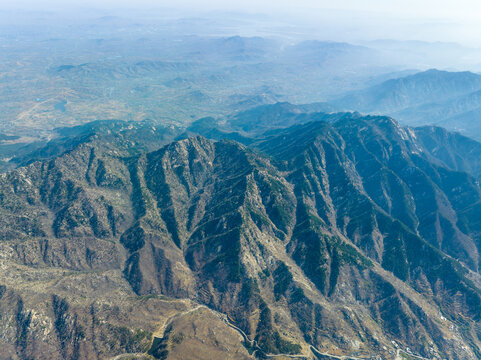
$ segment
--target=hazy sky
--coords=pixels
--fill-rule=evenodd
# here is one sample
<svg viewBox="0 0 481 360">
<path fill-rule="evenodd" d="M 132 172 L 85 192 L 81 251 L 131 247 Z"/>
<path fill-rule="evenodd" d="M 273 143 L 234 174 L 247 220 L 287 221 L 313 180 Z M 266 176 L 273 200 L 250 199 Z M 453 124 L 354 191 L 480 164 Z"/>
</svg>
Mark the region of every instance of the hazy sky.
<svg viewBox="0 0 481 360">
<path fill-rule="evenodd" d="M 309 10 L 318 11 L 324 9 L 334 9 L 350 11 L 356 11 L 388 14 L 394 16 L 418 18 L 434 18 L 461 19 L 471 18 L 480 20 L 481 10 L 481 2 L 478 0 L 459 0 L 455 1 L 437 0 L 346 0 L 331 1 L 321 0 L 261 0 L 223 1 L 219 0 L 203 1 L 182 0 L 172 1 L 164 1 L 156 2 L 176 6 L 183 5 L 209 8 L 240 9 L 246 11 L 268 11 L 274 9 L 280 12 L 285 11 L 285 12 Z M 112 4 L 116 3 L 117 1 L 104 0 Z M 146 1 L 146 3 L 156 3 Z"/>
<path fill-rule="evenodd" d="M 386 13 L 392 15 L 419 18 L 444 18 L 456 20 L 461 19 L 480 19 L 481 11 L 481 2 L 477 0 L 381 0 L 285 0 L 205 0 L 201 1 L 197 0 L 0 0 L 0 7 L 28 7 L 41 8 L 64 7 L 83 5 L 88 5 L 100 7 L 144 7 L 148 6 L 171 7 L 187 7 L 200 9 L 237 10 L 257 12 L 262 11 L 289 12 L 294 11 L 332 9 L 378 13 Z"/>
<path fill-rule="evenodd" d="M 194 12 L 229 11 L 238 11 L 252 13 L 263 13 L 293 24 L 307 26 L 319 33 L 325 32 L 327 36 L 337 36 L 336 40 L 370 40 L 378 38 L 394 38 L 406 40 L 453 41 L 468 44 L 481 45 L 481 0 L 337 0 L 333 1 L 319 0 L 212 0 L 205 1 L 185 0 L 41 0 L 0 0 L 0 9 L 16 8 L 38 10 L 52 10 L 93 7 L 116 11 L 120 8 L 148 9 L 153 8 L 172 8 L 191 16 Z"/>
</svg>

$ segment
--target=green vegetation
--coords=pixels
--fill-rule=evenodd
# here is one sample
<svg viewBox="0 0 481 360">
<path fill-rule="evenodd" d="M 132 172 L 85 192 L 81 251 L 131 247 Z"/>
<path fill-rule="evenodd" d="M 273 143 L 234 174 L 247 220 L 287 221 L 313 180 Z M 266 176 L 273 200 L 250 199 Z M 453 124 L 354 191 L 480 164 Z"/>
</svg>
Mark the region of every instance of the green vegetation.
<svg viewBox="0 0 481 360">
<path fill-rule="evenodd" d="M 148 351 L 148 354 L 153 356 L 154 358 L 163 360 L 167 358 L 168 354 L 168 350 L 167 348 L 168 344 L 166 340 L 166 338 L 158 338 L 154 337 L 152 344 Z"/>
<path fill-rule="evenodd" d="M 256 332 L 256 340 L 264 353 L 269 354 L 277 354 L 281 353 L 288 354 L 296 354 L 300 353 L 301 349 L 300 345 L 292 343 L 282 338 L 277 331 L 274 331 L 272 327 L 271 311 L 265 302 L 261 302 L 259 310 L 260 310 L 260 316 Z"/>
<path fill-rule="evenodd" d="M 108 338 L 104 339 L 109 345 L 112 348 L 116 348 L 125 349 L 126 352 L 136 353 L 141 352 L 145 352 L 149 349 L 152 338 L 152 334 L 150 331 L 139 329 L 134 330 L 127 327 L 111 324 L 107 324 Z"/>
<path fill-rule="evenodd" d="M 274 288 L 274 293 L 277 301 L 280 297 L 280 296 L 285 294 L 293 279 L 292 275 L 289 270 L 289 269 L 285 263 L 280 262 L 277 268 L 273 274 L 275 283 Z"/>
<path fill-rule="evenodd" d="M 225 314 L 261 348 L 256 354 L 300 353 L 301 346 L 290 341 L 302 335 L 308 344 L 329 344 L 347 352 L 357 340 L 365 350 L 378 349 L 379 344 L 392 338 L 423 354 L 431 342 L 454 358 L 451 348 L 441 334 L 462 333 L 464 346 L 474 347 L 472 322 L 480 320 L 481 291 L 472 278 L 473 255 L 467 249 L 477 249 L 478 219 L 473 212 L 481 202 L 479 184 L 466 174 L 459 176 L 409 151 L 400 152 L 411 140 L 398 140 L 397 127 L 384 117 L 366 118 L 354 114 L 321 124 L 313 123 L 268 133 L 254 144 L 269 154 L 270 159 L 231 141 L 212 142 L 201 137 L 183 140 L 151 152 L 148 147 L 163 143 L 158 133 L 145 143 L 147 125 L 98 123 L 71 146 L 50 144 L 42 155 L 50 157 L 4 175 L 0 180 L 0 230 L 3 259 L 0 306 L 5 315 L 0 318 L 16 356 L 35 356 L 33 346 L 41 333 L 38 313 L 48 317 L 55 330 L 47 343 L 64 358 L 102 356 L 149 351 L 152 356 L 165 359 L 169 351 L 185 351 L 191 338 L 187 330 L 166 332 L 164 339 L 153 339 L 149 331 L 176 314 L 184 313 L 197 303 Z M 392 276 L 374 266 L 378 262 L 401 281 L 392 281 Z M 223 349 L 222 339 L 216 330 L 217 351 Z M 109 186 L 114 178 L 121 178 L 124 186 Z M 51 306 L 39 304 L 51 296 Z M 201 311 L 188 314 L 196 321 Z M 365 160 L 367 170 L 356 169 Z M 438 309 L 447 319 L 439 322 Z M 456 330 L 449 329 L 450 321 L 456 323 Z"/>
</svg>

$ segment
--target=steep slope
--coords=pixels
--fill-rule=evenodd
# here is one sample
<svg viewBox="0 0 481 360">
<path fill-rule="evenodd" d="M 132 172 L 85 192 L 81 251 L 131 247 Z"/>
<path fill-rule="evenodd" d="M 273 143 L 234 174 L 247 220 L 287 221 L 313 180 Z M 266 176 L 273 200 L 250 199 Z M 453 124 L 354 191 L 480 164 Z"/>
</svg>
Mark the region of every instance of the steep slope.
<svg viewBox="0 0 481 360">
<path fill-rule="evenodd" d="M 397 346 L 408 347 L 425 357 L 476 359 L 480 353 L 478 334 L 481 299 L 479 268 L 481 190 L 477 179 L 459 170 L 469 170 L 467 165 L 453 165 L 423 144 L 415 132 L 386 117 L 362 117 L 357 114 L 323 115 L 329 122 L 312 122 L 267 134 L 250 148 L 233 141 L 214 141 L 198 136 L 171 143 L 151 152 L 151 147 L 162 145 L 172 134 L 146 127 L 117 125 L 74 135 L 61 150 L 40 152 L 41 156 L 0 177 L 1 265 L 0 319 L 5 357 L 70 359 L 101 358 L 129 353 L 136 357 L 193 358 L 193 348 L 199 351 L 198 357 L 235 358 L 263 357 L 275 354 L 302 354 L 313 359 L 314 353 L 394 358 Z"/>
<path fill-rule="evenodd" d="M 468 173 L 478 178 L 481 178 L 481 143 L 457 133 L 453 133 L 439 127 L 427 126 L 413 129 L 418 141 L 421 145 L 425 154 L 429 155 L 429 159 L 440 164 L 449 169 Z"/>
<path fill-rule="evenodd" d="M 441 244 L 443 231 L 438 228 L 438 222 L 445 223 L 453 232 L 449 238 L 454 244 L 443 243 L 453 250 L 443 249 L 448 252 L 453 251 L 464 252 L 464 259 L 460 253 L 453 254 L 456 258 L 464 260 L 477 271 L 478 257 L 474 249 L 478 241 L 477 230 L 464 235 L 457 226 L 458 218 L 462 213 L 471 218 L 467 222 L 477 223 L 475 213 L 469 211 L 467 215 L 460 211 L 469 208 L 463 195 L 454 193 L 450 187 L 456 178 L 463 190 L 461 194 L 470 194 L 469 203 L 476 207 L 479 201 L 479 186 L 476 180 L 463 173 L 457 173 L 427 162 L 427 157 L 417 142 L 414 132 L 402 128 L 390 118 L 363 118 L 353 119 L 349 117 L 335 122 L 332 126 L 325 123 L 311 123 L 290 132 L 287 138 L 281 133 L 273 139 L 261 144 L 261 148 L 272 153 L 272 141 L 275 146 L 277 139 L 282 139 L 280 147 L 281 154 L 296 154 L 304 146 L 319 146 L 321 150 L 318 156 L 328 166 L 324 147 L 331 149 L 333 158 L 339 163 L 337 171 L 330 182 L 335 184 L 337 188 L 346 183 L 353 183 L 347 188 L 341 188 L 341 202 L 331 204 L 333 199 L 322 199 L 319 213 L 324 215 L 324 220 L 332 226 L 348 229 L 353 227 L 343 222 L 344 211 L 352 212 L 354 205 L 360 207 L 358 212 L 370 216 L 362 207 L 366 197 L 386 213 L 400 221 L 415 233 L 430 241 L 433 245 Z M 362 196 L 356 204 L 351 195 L 349 203 L 345 201 L 346 191 L 354 191 Z M 364 227 L 373 221 L 368 218 L 358 220 Z M 336 221 L 329 217 L 329 213 L 338 215 Z M 306 139 L 313 141 L 316 145 L 306 144 Z M 317 171 L 321 163 L 311 167 Z M 352 238 L 353 234 L 346 232 L 347 237 Z M 380 256 L 371 254 L 379 260 Z M 331 160 L 329 166 L 334 166 Z M 327 182 L 319 180 L 321 184 Z M 299 138 L 294 137 L 298 133 Z M 352 229 L 358 230 L 357 226 Z"/>
<path fill-rule="evenodd" d="M 479 289 L 468 279 L 474 276 L 478 279 L 479 219 L 480 193 L 479 182 L 465 174 L 452 172 L 428 163 L 410 132 L 402 128 L 390 118 L 342 119 L 331 126 L 324 123 L 311 123 L 283 133 L 258 145 L 261 150 L 285 160 L 297 180 L 292 182 L 308 190 L 312 212 L 316 214 L 331 231 L 340 233 L 349 239 L 367 255 L 423 294 L 428 296 L 453 318 L 460 311 L 475 319 L 479 303 Z M 476 271 L 476 276 L 442 253 L 438 249 L 462 261 Z M 458 304 L 451 303 L 453 294 L 457 291 L 467 294 Z M 466 223 L 473 227 L 467 229 Z"/>
</svg>

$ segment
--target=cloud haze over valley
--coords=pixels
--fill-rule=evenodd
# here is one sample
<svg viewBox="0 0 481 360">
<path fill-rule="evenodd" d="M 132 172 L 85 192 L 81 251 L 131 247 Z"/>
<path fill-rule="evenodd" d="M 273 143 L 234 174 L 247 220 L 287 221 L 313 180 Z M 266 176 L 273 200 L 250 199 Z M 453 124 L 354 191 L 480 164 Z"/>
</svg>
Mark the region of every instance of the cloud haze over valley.
<svg viewBox="0 0 481 360">
<path fill-rule="evenodd" d="M 478 21 L 481 14 L 481 4 L 476 0 L 444 1 L 425 0 L 391 1 L 372 0 L 362 1 L 326 1 L 304 0 L 293 2 L 288 0 L 276 1 L 265 0 L 259 1 L 248 0 L 240 2 L 230 1 L 195 1 L 191 0 L 167 1 L 139 0 L 134 3 L 125 0 L 79 1 L 75 0 L 63 1 L 30 1 L 20 0 L 12 1 L 6 0 L 0 5 L 0 9 L 6 11 L 12 10 L 50 12 L 72 12 L 78 16 L 78 11 L 91 11 L 96 10 L 132 18 L 140 14 L 155 17 L 157 11 L 159 16 L 167 11 L 182 16 L 204 16 L 214 12 L 225 12 L 227 17 L 237 13 L 237 17 L 254 16 L 258 19 L 267 20 L 287 27 L 293 26 L 306 37 L 309 33 L 322 40 L 353 41 L 366 41 L 386 38 L 398 40 L 420 40 L 434 42 L 457 42 L 465 45 L 480 46 Z"/>
</svg>

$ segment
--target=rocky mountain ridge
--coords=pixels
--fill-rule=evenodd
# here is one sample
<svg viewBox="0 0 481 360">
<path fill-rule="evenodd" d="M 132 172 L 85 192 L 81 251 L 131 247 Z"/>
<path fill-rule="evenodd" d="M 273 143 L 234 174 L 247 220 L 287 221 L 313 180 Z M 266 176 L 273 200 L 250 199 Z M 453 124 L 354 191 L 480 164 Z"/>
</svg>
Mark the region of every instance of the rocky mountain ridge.
<svg viewBox="0 0 481 360">
<path fill-rule="evenodd" d="M 311 346 L 326 354 L 394 358 L 397 347 L 408 348 L 426 358 L 476 359 L 480 355 L 479 322 L 481 291 L 479 268 L 481 191 L 476 157 L 465 157 L 463 161 L 450 161 L 461 157 L 460 139 L 449 135 L 448 155 L 435 151 L 431 143 L 446 144 L 445 138 L 423 129 L 403 128 L 391 118 L 341 114 L 325 115 L 324 119 L 252 136 L 249 147 L 232 140 L 210 140 L 198 135 L 171 142 L 181 131 L 119 124 L 71 140 L 71 146 L 36 153 L 49 155 L 21 161 L 22 166 L 0 176 L 1 266 L 0 318 L 2 358 L 106 358 L 130 353 L 132 357 L 189 358 L 197 348 L 200 358 L 214 350 L 217 358 L 247 358 L 278 354 L 306 354 L 315 359 Z M 256 343 L 260 350 L 251 349 L 227 323 L 234 324 Z M 229 317 L 228 323 L 195 305 L 200 303 Z"/>
</svg>

